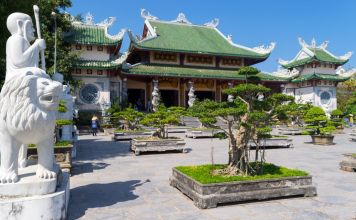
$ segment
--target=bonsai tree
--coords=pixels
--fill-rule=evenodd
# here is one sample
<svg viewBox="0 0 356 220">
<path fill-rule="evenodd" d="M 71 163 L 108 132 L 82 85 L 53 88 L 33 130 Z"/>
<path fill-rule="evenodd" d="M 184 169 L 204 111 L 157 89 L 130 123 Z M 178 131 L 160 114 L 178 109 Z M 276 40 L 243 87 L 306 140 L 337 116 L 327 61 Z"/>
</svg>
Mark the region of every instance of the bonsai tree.
<svg viewBox="0 0 356 220">
<path fill-rule="evenodd" d="M 307 111 L 304 118 L 305 118 L 305 123 L 309 124 L 305 127 L 310 130 L 311 135 L 330 136 L 335 129 L 335 128 L 332 123 L 327 117 L 323 109 L 319 107 L 313 107 Z"/>
<path fill-rule="evenodd" d="M 189 111 L 201 119 L 202 123 L 211 124 L 215 123 L 217 117 L 227 122 L 226 132 L 229 139 L 229 166 L 220 172 L 224 174 L 231 175 L 243 174 L 244 175 L 257 174 L 263 170 L 251 166 L 249 156 L 249 142 L 252 141 L 256 144 L 256 155 L 255 160 L 258 160 L 258 152 L 261 151 L 260 158 L 260 162 L 264 163 L 264 149 L 261 148 L 260 143 L 261 139 L 270 137 L 271 127 L 273 119 L 278 117 L 276 108 L 286 102 L 295 100 L 293 97 L 278 93 L 272 94 L 270 89 L 261 85 L 246 83 L 223 91 L 227 94 L 236 97 L 235 102 L 217 103 L 210 101 L 197 102 Z M 241 68 L 238 73 L 246 76 L 246 81 L 258 81 L 258 70 L 249 68 Z"/>
<path fill-rule="evenodd" d="M 185 109 L 181 107 L 173 107 L 167 108 L 163 106 L 159 106 L 158 110 L 156 112 L 150 113 L 145 115 L 140 122 L 143 125 L 158 128 L 158 136 L 161 138 L 167 138 L 168 136 L 168 132 L 166 132 L 166 126 L 169 125 L 176 125 L 180 123 L 180 116 L 184 115 Z"/>
<path fill-rule="evenodd" d="M 333 124 L 334 127 L 339 128 L 343 128 L 344 125 L 343 120 L 343 112 L 341 110 L 337 109 L 336 109 L 331 112 L 331 120 Z"/>
<path fill-rule="evenodd" d="M 278 115 L 278 117 L 281 121 L 291 125 L 294 126 L 303 126 L 303 122 L 304 116 L 309 109 L 313 107 L 312 105 L 308 103 L 306 104 L 291 102 L 289 104 L 285 105 L 281 105 L 276 108 L 276 111 Z"/>
<path fill-rule="evenodd" d="M 137 111 L 130 107 L 128 108 L 127 108 L 122 111 L 115 112 L 111 114 L 111 121 L 115 123 L 113 124 L 118 124 L 119 119 L 124 121 L 123 125 L 123 129 L 126 130 L 135 130 L 139 129 L 139 125 L 140 121 L 144 116 L 144 113 Z"/>
</svg>

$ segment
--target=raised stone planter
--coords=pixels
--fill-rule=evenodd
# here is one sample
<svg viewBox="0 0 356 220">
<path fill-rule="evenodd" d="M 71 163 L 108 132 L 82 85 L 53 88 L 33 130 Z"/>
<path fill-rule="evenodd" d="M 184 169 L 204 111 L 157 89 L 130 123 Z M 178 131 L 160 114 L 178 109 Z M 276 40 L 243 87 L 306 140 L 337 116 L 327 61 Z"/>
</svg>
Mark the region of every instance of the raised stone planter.
<svg viewBox="0 0 356 220">
<path fill-rule="evenodd" d="M 169 126 L 166 128 L 168 133 L 183 133 L 187 132 L 187 130 L 191 129 L 191 127 L 185 126 Z"/>
<path fill-rule="evenodd" d="M 145 140 L 146 139 L 132 139 L 131 144 L 131 150 L 135 152 L 135 155 L 138 155 L 142 152 L 158 152 L 169 151 L 174 150 L 181 151 L 184 153 L 186 152 L 184 140 L 179 138 L 172 138 L 168 139 L 150 140 L 149 139 Z"/>
<path fill-rule="evenodd" d="M 278 133 L 282 135 L 300 135 L 302 134 L 302 130 L 298 128 L 279 128 L 278 131 L 279 129 Z"/>
<path fill-rule="evenodd" d="M 216 129 L 195 129 L 193 130 L 188 130 L 185 135 L 186 137 L 193 138 L 210 138 L 214 137 L 215 134 L 223 132 L 222 130 Z"/>
<path fill-rule="evenodd" d="M 332 135 L 328 136 L 316 135 L 311 135 L 312 141 L 313 144 L 320 145 L 330 145 L 334 144 L 333 142 L 334 136 Z"/>
<path fill-rule="evenodd" d="M 287 137 L 276 137 L 274 138 L 270 138 L 263 140 L 260 141 L 260 146 L 264 146 L 266 149 L 281 148 L 288 148 L 293 147 L 292 139 L 291 139 Z M 249 145 L 251 149 L 255 149 L 256 148 L 256 144 L 252 141 L 251 142 L 250 140 Z"/>
<path fill-rule="evenodd" d="M 70 172 L 70 171 L 72 167 L 72 154 L 73 146 L 74 145 L 70 144 L 66 146 L 54 146 L 54 153 L 55 159 L 58 164 L 62 170 L 66 170 Z M 36 161 L 37 161 L 38 158 L 37 153 L 37 148 L 35 147 L 29 147 L 28 150 L 28 158 L 33 160 Z"/>
<path fill-rule="evenodd" d="M 350 154 L 344 154 L 344 159 L 341 163 L 340 161 L 340 167 L 342 170 L 352 172 L 356 172 L 356 155 Z"/>
<path fill-rule="evenodd" d="M 146 137 L 151 137 L 154 133 L 154 131 L 128 131 L 126 132 L 114 132 L 113 140 L 114 139 L 116 141 L 131 140 L 135 138 Z"/>
<path fill-rule="evenodd" d="M 289 177 L 276 179 L 264 180 L 245 181 L 209 184 L 202 184 L 196 181 L 174 168 L 173 169 L 173 174 L 170 180 L 170 185 L 176 188 L 193 200 L 195 205 L 199 208 L 204 209 L 217 207 L 218 204 L 256 200 L 262 200 L 293 196 L 303 196 L 308 197 L 315 196 L 317 193 L 316 189 L 312 184 L 312 176 L 294 177 Z"/>
</svg>

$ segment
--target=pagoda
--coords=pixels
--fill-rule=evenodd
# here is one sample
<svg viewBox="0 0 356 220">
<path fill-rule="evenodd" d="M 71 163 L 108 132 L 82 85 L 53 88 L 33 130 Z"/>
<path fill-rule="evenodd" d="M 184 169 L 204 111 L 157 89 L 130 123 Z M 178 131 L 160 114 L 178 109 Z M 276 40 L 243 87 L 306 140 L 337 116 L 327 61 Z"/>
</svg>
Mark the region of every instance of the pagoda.
<svg viewBox="0 0 356 220">
<path fill-rule="evenodd" d="M 75 63 L 72 73 L 73 78 L 81 80 L 82 84 L 76 91 L 77 98 L 76 103 L 79 108 L 79 113 L 85 111 L 92 113 L 98 112 L 102 112 L 109 107 L 111 102 L 116 99 L 120 99 L 121 81 L 119 75 L 122 62 L 125 57 L 120 55 L 119 51 L 121 47 L 123 37 L 125 30 L 121 30 L 117 35 L 109 35 L 108 30 L 115 20 L 113 16 L 101 22 L 96 24 L 92 15 L 88 13 L 83 21 L 78 21 L 72 17 L 72 31 L 66 34 L 65 40 L 71 44 L 72 51 L 76 52 L 80 59 Z"/>
<path fill-rule="evenodd" d="M 327 114 L 330 114 L 332 110 L 337 109 L 336 90 L 337 83 L 347 80 L 354 71 L 345 71 L 341 66 L 347 63 L 353 52 L 349 52 L 342 56 L 336 56 L 327 50 L 328 41 L 323 42 L 321 45 L 317 46 L 315 39 L 312 40 L 310 45 L 306 43 L 303 39 L 299 38 L 299 42 L 301 49 L 295 57 L 295 58 L 290 61 L 279 60 L 279 64 L 284 68 L 273 74 L 277 76 L 289 78 L 289 82 L 284 86 L 283 93 L 294 96 L 296 101 L 299 103 L 309 103 L 315 106 L 319 106 L 325 110 Z"/>
<path fill-rule="evenodd" d="M 274 48 L 275 44 L 273 43 L 266 47 L 262 46 L 250 48 L 233 43 L 231 35 L 226 36 L 217 29 L 219 20 L 215 19 L 203 25 L 192 24 L 181 12 L 176 19 L 171 21 L 163 21 L 152 15 L 143 8 L 140 14 L 144 20 L 143 32 L 141 36 L 136 36 L 129 29 L 128 33 L 130 38 L 129 54 L 125 63 L 122 67 L 123 89 L 129 103 L 144 111 L 152 99 L 152 91 L 159 91 L 161 100 L 166 106 L 188 106 L 189 100 L 197 98 L 201 100 L 210 99 L 217 101 L 227 100 L 227 96 L 223 94 L 223 90 L 234 85 L 244 82 L 245 77 L 237 74 L 239 68 L 262 62 L 267 59 Z M 279 92 L 281 84 L 287 82 L 285 78 L 280 77 L 269 74 L 259 73 L 263 83 Z"/>
</svg>

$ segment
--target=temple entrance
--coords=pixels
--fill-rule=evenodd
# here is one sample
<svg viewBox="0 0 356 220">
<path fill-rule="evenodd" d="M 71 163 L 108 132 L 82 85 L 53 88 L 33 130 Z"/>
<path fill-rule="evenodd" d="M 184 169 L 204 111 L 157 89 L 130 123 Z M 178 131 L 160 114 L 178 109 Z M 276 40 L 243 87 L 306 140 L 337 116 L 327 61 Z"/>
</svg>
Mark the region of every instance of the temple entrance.
<svg viewBox="0 0 356 220">
<path fill-rule="evenodd" d="M 167 107 L 174 106 L 178 106 L 178 91 L 176 90 L 160 90 L 161 100 L 162 103 Z"/>
<path fill-rule="evenodd" d="M 209 91 L 195 91 L 196 98 L 200 100 L 201 101 L 206 100 L 204 99 L 209 99 L 214 101 L 215 99 L 215 92 Z"/>
<path fill-rule="evenodd" d="M 143 89 L 128 89 L 127 94 L 128 92 L 128 105 L 137 110 L 139 110 L 141 111 L 146 109 L 145 102 L 145 90 Z"/>
</svg>

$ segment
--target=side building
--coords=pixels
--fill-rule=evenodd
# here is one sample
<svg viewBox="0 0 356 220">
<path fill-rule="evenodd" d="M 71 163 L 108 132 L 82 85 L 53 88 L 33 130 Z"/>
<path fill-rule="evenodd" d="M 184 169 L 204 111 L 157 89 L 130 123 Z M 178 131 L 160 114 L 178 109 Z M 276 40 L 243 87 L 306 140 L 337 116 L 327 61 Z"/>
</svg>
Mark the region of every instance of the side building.
<svg viewBox="0 0 356 220">
<path fill-rule="evenodd" d="M 72 18 L 72 23 L 73 27 L 71 32 L 67 34 L 65 40 L 72 44 L 72 51 L 78 53 L 80 59 L 76 63 L 72 73 L 73 77 L 81 81 L 81 86 L 75 90 L 77 98 L 76 104 L 78 108 L 80 118 L 89 118 L 93 114 L 102 115 L 102 112 L 110 106 L 113 101 L 121 101 L 121 94 L 120 94 L 122 82 L 119 76 L 122 60 L 126 58 L 120 55 L 119 51 L 121 47 L 123 37 L 125 29 L 113 36 L 108 33 L 108 29 L 115 20 L 113 16 L 96 25 L 92 15 L 88 13 L 83 21 L 78 21 Z"/>
<path fill-rule="evenodd" d="M 161 102 L 167 106 L 188 106 L 189 97 L 196 96 L 199 100 L 210 99 L 218 101 L 227 100 L 227 96 L 223 94 L 223 90 L 234 85 L 244 82 L 245 77 L 237 74 L 237 70 L 244 66 L 249 66 L 266 60 L 274 48 L 274 43 L 267 47 L 262 46 L 250 48 L 232 43 L 232 36 L 226 36 L 217 29 L 218 18 L 203 25 L 191 24 L 181 12 L 174 21 L 163 21 L 149 14 L 146 10 L 142 9 L 141 15 L 144 20 L 143 36 L 135 36 L 132 32 L 128 31 L 130 39 L 129 53 L 125 64 L 122 68 L 123 89 L 127 102 L 141 110 L 145 110 L 152 99 L 152 91 L 160 90 Z M 280 92 L 280 86 L 287 79 L 261 73 L 262 83 Z"/>
<path fill-rule="evenodd" d="M 342 56 L 337 56 L 328 51 L 327 48 L 328 43 L 327 41 L 318 46 L 313 38 L 310 45 L 306 43 L 303 39 L 299 38 L 299 42 L 301 49 L 295 57 L 295 58 L 290 61 L 278 60 L 283 69 L 276 73 L 277 76 L 284 76 L 290 78 L 290 82 L 286 84 L 283 90 L 286 94 L 294 96 L 297 102 L 302 103 L 309 103 L 322 108 L 329 114 L 335 109 L 337 108 L 336 89 L 338 83 L 348 80 L 351 74 L 340 68 L 346 63 L 347 63 L 353 52 L 349 52 Z"/>
</svg>

